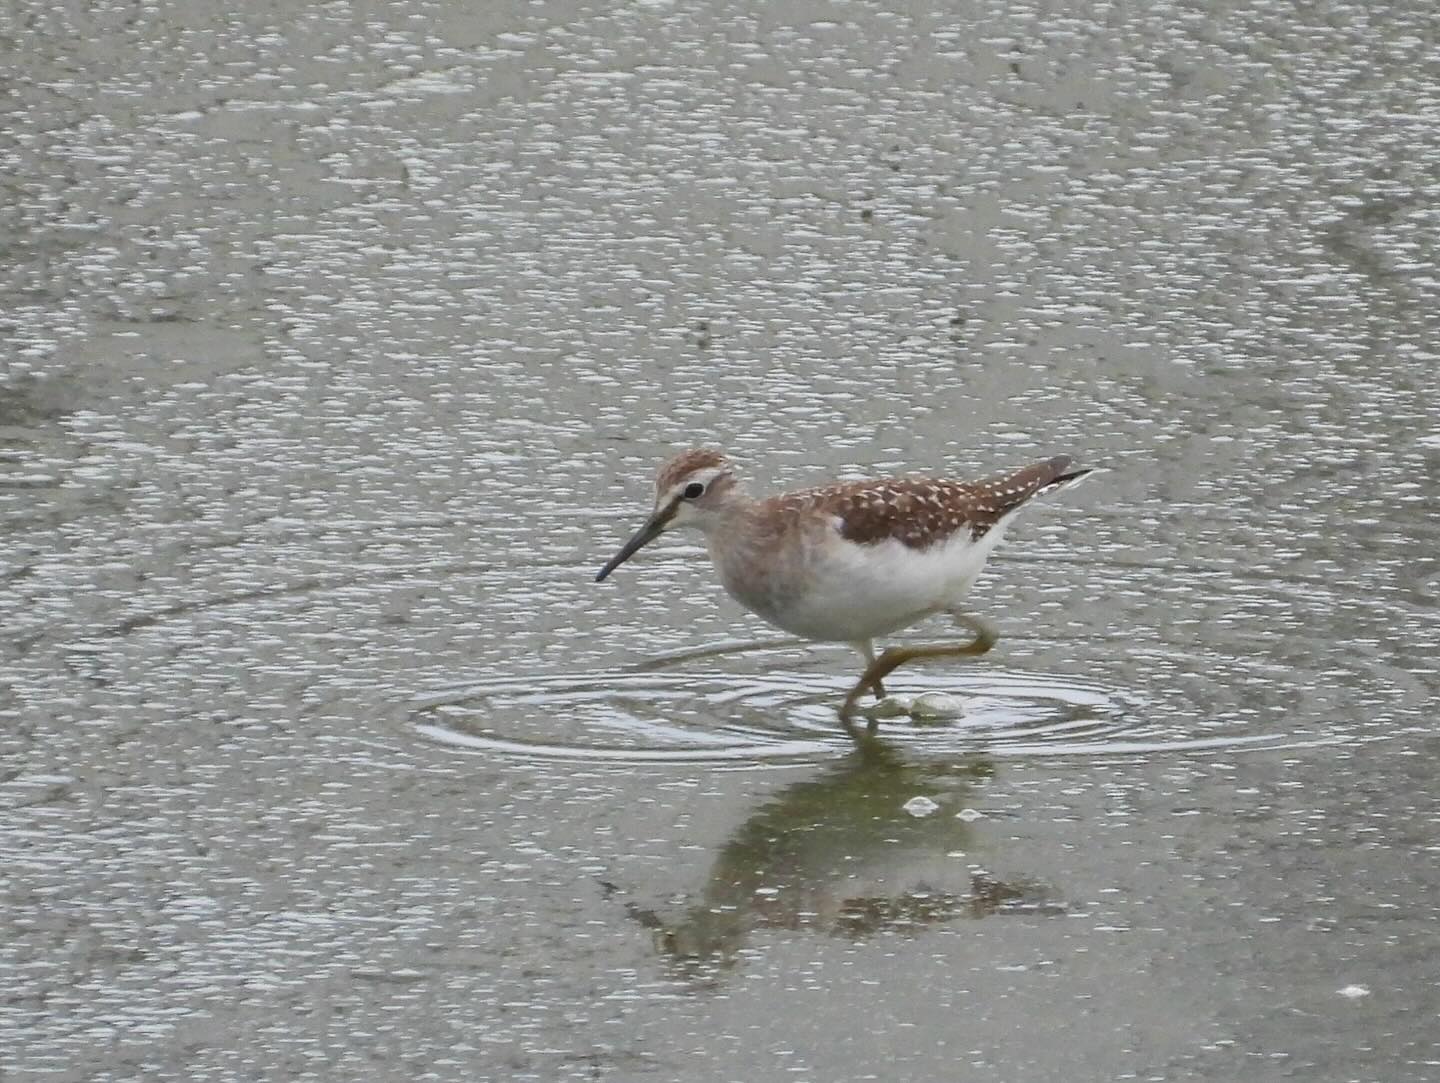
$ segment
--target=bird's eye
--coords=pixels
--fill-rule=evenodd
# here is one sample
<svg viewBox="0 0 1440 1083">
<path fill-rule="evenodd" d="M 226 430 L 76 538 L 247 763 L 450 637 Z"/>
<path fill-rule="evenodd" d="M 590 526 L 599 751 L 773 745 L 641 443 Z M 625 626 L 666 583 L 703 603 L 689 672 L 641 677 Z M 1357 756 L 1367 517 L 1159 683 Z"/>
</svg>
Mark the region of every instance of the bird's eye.
<svg viewBox="0 0 1440 1083">
<path fill-rule="evenodd" d="M 693 482 L 685 487 L 683 494 L 684 498 L 693 500 L 698 498 L 704 494 L 705 490 L 704 484 L 697 482 Z"/>
</svg>

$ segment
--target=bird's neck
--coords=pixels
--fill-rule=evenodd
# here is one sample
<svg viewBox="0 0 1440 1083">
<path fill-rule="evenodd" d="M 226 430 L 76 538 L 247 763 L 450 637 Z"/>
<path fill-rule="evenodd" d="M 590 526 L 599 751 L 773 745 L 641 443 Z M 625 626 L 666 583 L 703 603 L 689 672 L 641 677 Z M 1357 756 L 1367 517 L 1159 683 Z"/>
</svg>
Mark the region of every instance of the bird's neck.
<svg viewBox="0 0 1440 1083">
<path fill-rule="evenodd" d="M 765 548 L 768 525 L 761 503 L 736 493 L 734 498 L 728 501 L 702 524 L 709 553 L 727 587 L 740 569 L 763 563 L 761 551 Z"/>
</svg>

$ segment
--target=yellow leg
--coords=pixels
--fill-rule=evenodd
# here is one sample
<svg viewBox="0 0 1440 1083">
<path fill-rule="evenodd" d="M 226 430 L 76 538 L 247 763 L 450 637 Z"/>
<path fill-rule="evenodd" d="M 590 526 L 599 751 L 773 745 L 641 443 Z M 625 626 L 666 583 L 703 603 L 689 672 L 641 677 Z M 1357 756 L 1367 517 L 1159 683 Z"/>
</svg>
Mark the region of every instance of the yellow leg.
<svg viewBox="0 0 1440 1083">
<path fill-rule="evenodd" d="M 912 661 L 945 658 L 978 656 L 988 652 L 998 639 L 998 633 L 982 620 L 957 612 L 951 612 L 956 621 L 974 632 L 976 637 L 970 642 L 958 644 L 919 645 L 886 649 L 878 658 L 873 658 L 846 698 L 840 710 L 840 718 L 848 725 L 858 700 L 867 687 L 876 689 L 878 695 L 883 695 L 882 679 L 900 666 Z M 869 729 L 875 729 L 873 719 Z"/>
<path fill-rule="evenodd" d="M 877 660 L 872 640 L 861 640 L 851 644 L 865 657 L 867 670 L 875 665 Z M 877 699 L 883 698 L 886 694 L 883 686 L 878 678 L 870 683 Z"/>
</svg>

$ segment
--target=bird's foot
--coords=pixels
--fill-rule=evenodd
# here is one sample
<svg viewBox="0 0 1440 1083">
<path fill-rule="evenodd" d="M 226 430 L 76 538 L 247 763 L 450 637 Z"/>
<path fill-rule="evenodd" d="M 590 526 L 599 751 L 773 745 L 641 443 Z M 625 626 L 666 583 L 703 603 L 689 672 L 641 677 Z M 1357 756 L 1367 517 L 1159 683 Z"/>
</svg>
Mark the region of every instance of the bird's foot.
<svg viewBox="0 0 1440 1083">
<path fill-rule="evenodd" d="M 877 698 L 884 697 L 883 678 L 905 663 L 943 658 L 974 657 L 988 652 L 999 638 L 994 630 L 980 620 L 956 614 L 956 618 L 977 633 L 974 639 L 962 644 L 940 644 L 905 646 L 888 648 L 869 665 L 848 694 L 840 709 L 840 717 L 847 729 L 852 729 L 851 722 L 858 702 L 867 687 L 873 689 Z M 866 730 L 873 733 L 878 721 L 872 717 Z"/>
</svg>

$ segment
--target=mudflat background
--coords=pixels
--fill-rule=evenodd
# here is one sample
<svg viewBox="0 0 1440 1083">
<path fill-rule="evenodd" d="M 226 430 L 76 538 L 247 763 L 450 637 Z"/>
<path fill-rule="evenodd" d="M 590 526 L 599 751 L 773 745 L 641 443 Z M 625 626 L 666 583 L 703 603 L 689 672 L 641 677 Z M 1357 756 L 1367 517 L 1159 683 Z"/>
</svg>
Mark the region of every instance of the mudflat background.
<svg viewBox="0 0 1440 1083">
<path fill-rule="evenodd" d="M 1432 1081 L 1440 1077 L 1440 786 L 1436 780 L 1440 277 L 1440 57 L 1431 2 L 1065 4 L 433 3 L 12 3 L 0 13 L 5 99 L 0 162 L 0 1080 L 37 1080 L 990 1080 Z M 727 447 L 759 490 L 890 471 L 982 475 L 1062 451 L 1107 470 L 1019 523 L 972 597 L 1003 638 L 984 660 L 898 673 L 898 688 L 961 694 L 970 713 L 944 726 L 892 722 L 857 747 L 833 718 L 857 661 L 846 648 L 785 644 L 721 594 L 693 538 L 661 541 L 600 586 L 592 575 L 647 511 L 656 462 L 695 442 Z"/>
</svg>

